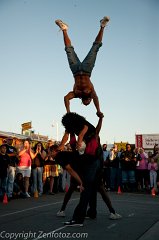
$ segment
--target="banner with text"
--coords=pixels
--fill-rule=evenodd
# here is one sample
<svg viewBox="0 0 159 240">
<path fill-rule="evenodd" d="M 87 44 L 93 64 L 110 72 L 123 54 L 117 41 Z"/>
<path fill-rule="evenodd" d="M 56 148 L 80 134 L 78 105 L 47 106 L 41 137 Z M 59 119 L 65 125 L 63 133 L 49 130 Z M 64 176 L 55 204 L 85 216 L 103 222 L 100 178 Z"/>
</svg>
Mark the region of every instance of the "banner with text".
<svg viewBox="0 0 159 240">
<path fill-rule="evenodd" d="M 136 135 L 136 147 L 143 147 L 145 149 L 151 149 L 153 148 L 155 144 L 159 144 L 159 134 L 141 134 L 143 135 L 139 134 L 141 135 Z"/>
</svg>

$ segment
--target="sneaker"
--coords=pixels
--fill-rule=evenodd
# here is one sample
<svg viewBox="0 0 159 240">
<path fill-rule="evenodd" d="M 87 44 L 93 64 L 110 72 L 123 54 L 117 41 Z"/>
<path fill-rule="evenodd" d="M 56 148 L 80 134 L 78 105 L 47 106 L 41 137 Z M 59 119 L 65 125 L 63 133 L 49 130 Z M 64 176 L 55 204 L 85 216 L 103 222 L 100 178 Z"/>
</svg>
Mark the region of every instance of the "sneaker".
<svg viewBox="0 0 159 240">
<path fill-rule="evenodd" d="M 26 191 L 25 195 L 28 199 L 29 198 L 31 197 L 29 193 L 27 192 Z"/>
<path fill-rule="evenodd" d="M 109 219 L 113 220 L 117 220 L 123 217 L 119 214 L 117 213 L 113 214 L 112 212 L 109 217 Z"/>
<path fill-rule="evenodd" d="M 64 225 L 71 226 L 83 226 L 83 223 L 79 223 L 74 220 L 69 220 L 71 221 L 64 222 Z"/>
<path fill-rule="evenodd" d="M 54 22 L 59 26 L 62 31 L 64 30 L 68 30 L 68 25 L 66 23 L 62 22 L 63 21 L 59 19 Z"/>
<path fill-rule="evenodd" d="M 97 218 L 95 216 L 91 216 L 87 215 L 86 214 L 85 219 L 89 219 L 93 220 Z"/>
<path fill-rule="evenodd" d="M 100 20 L 100 26 L 104 28 L 106 26 L 110 19 L 108 16 L 104 16 L 106 17 L 102 17 L 104 18 Z"/>
<path fill-rule="evenodd" d="M 50 192 L 49 190 L 48 194 L 51 195 L 55 195 L 55 193 L 54 192 Z"/>
<path fill-rule="evenodd" d="M 8 194 L 8 198 L 12 198 L 13 197 L 12 194 Z"/>
<path fill-rule="evenodd" d="M 56 215 L 59 217 L 65 217 L 66 216 L 64 211 L 58 211 Z"/>
</svg>

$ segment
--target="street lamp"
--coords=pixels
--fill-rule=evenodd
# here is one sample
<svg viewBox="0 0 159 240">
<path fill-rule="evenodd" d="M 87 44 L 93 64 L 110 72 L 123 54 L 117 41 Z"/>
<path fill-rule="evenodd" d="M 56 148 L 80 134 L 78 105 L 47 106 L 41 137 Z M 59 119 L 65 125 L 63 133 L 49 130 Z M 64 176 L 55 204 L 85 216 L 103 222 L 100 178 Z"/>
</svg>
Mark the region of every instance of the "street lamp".
<svg viewBox="0 0 159 240">
<path fill-rule="evenodd" d="M 51 126 L 56 128 L 56 141 L 60 140 L 59 139 L 59 127 L 58 122 L 53 121 L 53 124 Z"/>
</svg>

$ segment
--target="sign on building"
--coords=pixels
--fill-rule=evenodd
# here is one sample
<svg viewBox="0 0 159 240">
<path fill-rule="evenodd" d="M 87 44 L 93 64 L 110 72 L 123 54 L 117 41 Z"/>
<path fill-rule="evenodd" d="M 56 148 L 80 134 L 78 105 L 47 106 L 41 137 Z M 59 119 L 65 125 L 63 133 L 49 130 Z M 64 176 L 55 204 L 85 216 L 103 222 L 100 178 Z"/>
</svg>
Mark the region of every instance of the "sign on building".
<svg viewBox="0 0 159 240">
<path fill-rule="evenodd" d="M 32 128 L 32 122 L 27 122 L 22 124 L 21 123 L 22 129 L 22 131 L 24 131 Z"/>
<path fill-rule="evenodd" d="M 159 145 L 159 134 L 139 134 L 141 135 L 136 135 L 136 147 L 141 147 L 145 149 L 153 149 L 154 145 L 157 145 L 155 144 Z"/>
</svg>

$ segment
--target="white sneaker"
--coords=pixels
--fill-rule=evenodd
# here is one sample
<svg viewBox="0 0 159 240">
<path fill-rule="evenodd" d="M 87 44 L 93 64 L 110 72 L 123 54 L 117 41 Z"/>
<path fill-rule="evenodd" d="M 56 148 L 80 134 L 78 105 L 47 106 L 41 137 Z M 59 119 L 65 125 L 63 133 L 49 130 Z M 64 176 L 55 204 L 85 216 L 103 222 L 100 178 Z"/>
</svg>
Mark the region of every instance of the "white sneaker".
<svg viewBox="0 0 159 240">
<path fill-rule="evenodd" d="M 63 32 L 63 30 L 68 30 L 68 25 L 65 23 L 61 21 L 63 20 L 57 19 L 55 22 L 60 28 Z"/>
<path fill-rule="evenodd" d="M 27 191 L 25 194 L 27 198 L 30 198 L 31 197 Z"/>
<path fill-rule="evenodd" d="M 122 218 L 122 216 L 120 214 L 116 213 L 115 214 L 111 213 L 109 217 L 109 219 L 113 220 L 117 220 Z"/>
<path fill-rule="evenodd" d="M 66 216 L 64 211 L 58 211 L 56 215 L 59 217 L 65 217 Z"/>
<path fill-rule="evenodd" d="M 104 28 L 106 26 L 110 19 L 108 16 L 104 16 L 106 17 L 102 17 L 104 18 L 100 20 L 100 26 Z"/>
</svg>

